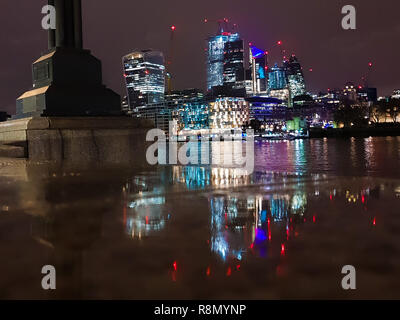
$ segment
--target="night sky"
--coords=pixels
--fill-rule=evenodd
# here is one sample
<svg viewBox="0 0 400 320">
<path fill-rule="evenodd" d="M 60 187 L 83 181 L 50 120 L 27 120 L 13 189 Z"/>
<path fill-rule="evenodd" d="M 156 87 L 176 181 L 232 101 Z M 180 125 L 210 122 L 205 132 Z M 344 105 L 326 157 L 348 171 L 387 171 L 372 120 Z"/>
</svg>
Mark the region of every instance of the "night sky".
<svg viewBox="0 0 400 320">
<path fill-rule="evenodd" d="M 378 87 L 378 95 L 387 95 L 400 86 L 400 65 L 399 61 L 400 43 L 400 0 L 348 0 L 344 1 L 330 0 L 203 0 L 199 1 L 187 0 L 150 1 L 142 0 L 83 0 L 84 28 L 84 46 L 103 62 L 104 83 L 120 94 L 124 94 L 121 57 L 137 48 L 152 48 L 168 52 L 171 24 L 176 25 L 174 67 L 176 89 L 195 87 L 204 88 L 206 83 L 205 58 L 204 50 L 206 37 L 217 30 L 217 23 L 204 24 L 204 18 L 214 20 L 226 17 L 232 22 L 238 24 L 238 30 L 244 40 L 271 52 L 270 64 L 278 60 L 280 52 L 274 44 L 281 39 L 287 52 L 296 54 L 303 66 L 306 78 L 307 89 L 315 92 L 329 88 L 342 87 L 348 80 L 360 85 L 362 76 L 367 73 L 369 60 L 375 64 L 370 79 L 370 85 Z M 15 114 L 15 98 L 31 87 L 31 65 L 47 47 L 47 32 L 41 29 L 41 8 L 48 2 L 44 0 L 0 0 L 0 36 L 2 40 L 0 55 L 0 109 Z M 341 27 L 341 8 L 348 3 L 357 8 L 357 30 L 344 31 Z"/>
</svg>

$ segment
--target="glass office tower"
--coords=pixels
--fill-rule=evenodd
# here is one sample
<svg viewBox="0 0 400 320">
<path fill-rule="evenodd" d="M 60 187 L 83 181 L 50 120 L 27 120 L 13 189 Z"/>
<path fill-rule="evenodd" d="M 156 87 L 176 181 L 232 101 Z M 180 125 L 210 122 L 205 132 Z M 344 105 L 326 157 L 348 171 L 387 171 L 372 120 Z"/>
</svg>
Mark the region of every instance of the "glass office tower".
<svg viewBox="0 0 400 320">
<path fill-rule="evenodd" d="M 302 68 L 298 60 L 295 55 L 292 55 L 289 60 L 284 63 L 286 69 L 288 82 L 291 96 L 293 98 L 297 96 L 303 95 L 306 93 L 306 89 L 304 77 L 302 70 Z"/>
<path fill-rule="evenodd" d="M 265 52 L 261 50 L 254 46 L 251 45 L 249 54 L 250 60 L 250 64 L 252 83 L 253 87 L 252 88 L 253 95 L 257 95 L 266 94 L 268 90 L 268 86 L 267 71 L 268 67 L 267 56 Z"/>
<path fill-rule="evenodd" d="M 125 77 L 129 107 L 134 110 L 149 104 L 156 104 L 164 102 L 165 86 L 165 64 L 163 53 L 158 51 L 148 50 L 144 50 L 142 51 L 136 51 L 123 57 L 124 77 Z"/>
<path fill-rule="evenodd" d="M 243 40 L 237 40 L 235 41 L 230 41 L 225 44 L 224 55 L 224 69 L 223 67 L 224 85 L 236 89 L 240 88 L 244 88 L 245 73 L 244 68 L 244 57 Z"/>
<path fill-rule="evenodd" d="M 213 87 L 222 86 L 224 85 L 224 71 L 225 51 L 225 47 L 226 43 L 240 40 L 239 38 L 239 34 L 236 33 L 234 34 L 226 32 L 221 32 L 221 33 L 208 39 L 207 62 L 207 90 L 211 90 Z"/>
<path fill-rule="evenodd" d="M 277 63 L 270 69 L 269 76 L 269 86 L 270 90 L 281 90 L 286 88 L 287 86 L 287 81 L 286 72 L 285 68 L 281 67 L 279 67 Z"/>
</svg>

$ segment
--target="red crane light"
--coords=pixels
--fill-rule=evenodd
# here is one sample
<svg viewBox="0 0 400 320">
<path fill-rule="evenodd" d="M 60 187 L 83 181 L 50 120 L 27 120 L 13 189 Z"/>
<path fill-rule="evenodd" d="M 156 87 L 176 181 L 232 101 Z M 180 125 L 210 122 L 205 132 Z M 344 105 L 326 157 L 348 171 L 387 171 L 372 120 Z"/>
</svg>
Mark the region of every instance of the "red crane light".
<svg viewBox="0 0 400 320">
<path fill-rule="evenodd" d="M 175 25 L 172 25 L 171 28 L 172 31 L 175 31 L 176 27 Z"/>
<path fill-rule="evenodd" d="M 282 41 L 278 41 L 277 43 L 278 45 L 282 45 Z"/>
<path fill-rule="evenodd" d="M 373 66 L 372 62 L 370 62 L 368 63 L 369 67 L 372 67 Z"/>
</svg>

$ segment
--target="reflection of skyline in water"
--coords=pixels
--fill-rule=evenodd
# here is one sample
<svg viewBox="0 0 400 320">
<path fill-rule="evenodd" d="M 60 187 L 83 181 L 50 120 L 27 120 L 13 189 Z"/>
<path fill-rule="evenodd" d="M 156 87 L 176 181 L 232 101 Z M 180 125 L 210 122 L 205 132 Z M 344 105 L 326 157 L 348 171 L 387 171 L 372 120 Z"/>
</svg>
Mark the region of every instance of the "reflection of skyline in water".
<svg viewBox="0 0 400 320">
<path fill-rule="evenodd" d="M 310 205 L 317 202 L 324 202 L 328 205 L 337 199 L 341 198 L 348 204 L 360 203 L 366 208 L 367 202 L 370 196 L 379 197 L 379 189 L 351 190 L 333 188 L 327 189 L 323 187 L 324 181 L 328 178 L 322 175 L 315 175 L 307 179 L 301 175 L 294 174 L 256 173 L 252 175 L 244 175 L 242 170 L 193 166 L 176 166 L 160 168 L 159 180 L 153 180 L 147 177 L 135 177 L 125 188 L 126 196 L 129 200 L 124 210 L 126 231 L 131 238 L 141 239 L 145 236 L 154 236 L 166 226 L 170 219 L 170 215 L 166 210 L 169 200 L 168 191 L 173 190 L 181 192 L 196 190 L 206 192 L 209 208 L 210 223 L 209 227 L 210 233 L 209 245 L 212 252 L 225 262 L 234 261 L 241 261 L 250 253 L 266 259 L 270 252 L 278 251 L 281 255 L 285 253 L 286 243 L 290 239 L 299 235 L 298 229 L 305 223 L 316 223 L 316 212 L 310 210 Z M 259 186 L 254 192 L 241 193 L 240 187 Z M 237 186 L 239 190 L 231 189 L 228 193 L 224 192 L 226 185 Z"/>
<path fill-rule="evenodd" d="M 290 228 L 290 223 L 301 220 L 298 218 L 303 216 L 306 209 L 307 199 L 305 192 L 296 191 L 293 195 L 289 194 L 257 196 L 238 197 L 232 196 L 221 196 L 211 197 L 210 201 L 211 221 L 211 250 L 219 255 L 224 261 L 231 257 L 240 261 L 249 248 L 253 249 L 257 246 L 261 246 L 259 252 L 261 256 L 265 256 L 265 249 L 261 247 L 264 243 L 272 240 L 272 224 L 283 225 L 288 224 L 287 228 Z"/>
<path fill-rule="evenodd" d="M 387 154 L 398 154 L 397 142 L 394 138 L 380 145 L 375 139 L 358 141 L 315 140 L 298 143 L 298 150 L 310 147 L 326 149 L 322 154 L 305 152 L 305 163 L 313 167 L 319 174 L 295 170 L 290 173 L 272 173 L 273 169 L 266 168 L 246 177 L 240 170 L 205 167 L 163 167 L 156 171 L 80 170 L 31 165 L 16 168 L 15 178 L 2 178 L 0 197 L 2 229 L 3 274 L 10 275 L 1 281 L 5 298 L 53 298 L 40 288 L 40 268 L 47 263 L 57 267 L 57 297 L 71 299 L 81 298 L 98 299 L 117 297 L 122 299 L 137 298 L 233 298 L 255 297 L 260 298 L 280 297 L 285 286 L 289 298 L 327 296 L 340 299 L 340 292 L 325 291 L 331 280 L 330 275 L 340 275 L 339 267 L 346 263 L 357 265 L 357 276 L 360 282 L 357 293 L 368 298 L 399 297 L 393 280 L 398 279 L 398 212 L 400 197 L 400 181 L 392 178 L 356 177 L 363 164 L 360 154 L 366 157 L 365 168 L 379 167 L 380 171 L 392 172 L 393 164 Z M 337 146 L 354 143 L 353 158 L 344 152 Z M 274 158 L 273 149 L 283 148 L 281 143 L 275 143 L 270 155 L 263 154 L 259 161 Z M 339 177 L 343 165 L 354 171 L 354 176 Z M 370 276 L 384 280 L 382 286 L 369 285 Z M 275 166 L 286 167 L 276 156 Z M 333 168 L 334 175 L 328 175 L 326 168 Z M 298 166 L 303 165 L 300 157 Z"/>
</svg>

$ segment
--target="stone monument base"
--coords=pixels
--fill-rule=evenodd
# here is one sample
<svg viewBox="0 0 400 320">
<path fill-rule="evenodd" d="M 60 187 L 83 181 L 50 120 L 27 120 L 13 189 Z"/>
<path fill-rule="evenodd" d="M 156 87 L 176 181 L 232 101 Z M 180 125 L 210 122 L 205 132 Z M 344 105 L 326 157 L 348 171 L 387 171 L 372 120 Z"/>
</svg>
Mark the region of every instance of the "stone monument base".
<svg viewBox="0 0 400 320">
<path fill-rule="evenodd" d="M 8 121 L 0 124 L 0 144 L 6 149 L 13 149 L 15 155 L 15 147 L 24 149 L 24 153 L 19 152 L 18 155 L 23 155 L 30 160 L 37 161 L 47 161 L 66 162 L 76 164 L 120 164 L 138 166 L 146 166 L 146 132 L 154 126 L 150 123 L 126 117 L 39 117 Z"/>
</svg>

